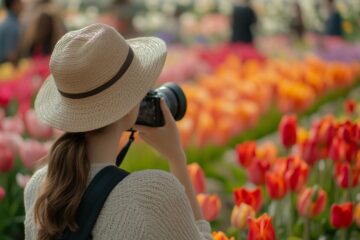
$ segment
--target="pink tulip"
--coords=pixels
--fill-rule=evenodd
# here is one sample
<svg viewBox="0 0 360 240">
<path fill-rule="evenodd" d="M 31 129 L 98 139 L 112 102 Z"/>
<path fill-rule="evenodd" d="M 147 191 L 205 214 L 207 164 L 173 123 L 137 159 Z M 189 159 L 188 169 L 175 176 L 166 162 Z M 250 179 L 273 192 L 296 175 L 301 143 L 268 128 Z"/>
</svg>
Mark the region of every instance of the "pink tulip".
<svg viewBox="0 0 360 240">
<path fill-rule="evenodd" d="M 0 106 L 5 107 L 10 103 L 12 96 L 12 92 L 10 88 L 8 87 L 3 87 L 1 88 L 0 89 Z"/>
<path fill-rule="evenodd" d="M 28 110 L 25 115 L 25 125 L 29 133 L 32 137 L 43 139 L 47 139 L 51 137 L 53 133 L 53 131 L 51 127 L 39 121 L 34 110 L 30 109 L 32 110 Z"/>
<path fill-rule="evenodd" d="M 7 147 L 12 151 L 13 155 L 17 155 L 19 151 L 20 145 L 22 144 L 23 140 L 18 134 L 10 132 L 0 132 L 0 148 L 1 146 L 5 146 Z"/>
<path fill-rule="evenodd" d="M 5 197 L 5 189 L 4 188 L 0 186 L 0 203 Z"/>
<path fill-rule="evenodd" d="M 11 132 L 16 133 L 21 135 L 24 131 L 25 127 L 24 128 L 24 124 L 20 117 L 16 117 L 18 116 L 14 117 L 8 118 L 3 119 L 2 124 L 2 130 L 6 132 Z"/>
<path fill-rule="evenodd" d="M 48 153 L 48 152 L 45 146 L 38 142 L 34 140 L 29 140 L 22 142 L 24 143 L 20 146 L 20 150 L 19 152 L 21 160 L 26 168 L 31 169 L 33 169 L 37 163 L 37 161 Z"/>
<path fill-rule="evenodd" d="M 206 187 L 205 184 L 205 177 L 204 172 L 200 165 L 197 163 L 191 163 L 193 164 L 189 164 L 187 168 L 188 168 L 188 172 L 190 176 L 196 194 L 202 193 L 204 192 Z"/>
<path fill-rule="evenodd" d="M 4 147 L 0 147 L 0 172 L 7 172 L 11 171 L 14 165 L 14 156 L 11 150 L 7 147 L 3 146 Z"/>
<path fill-rule="evenodd" d="M 17 173 L 16 176 L 16 181 L 18 185 L 22 188 L 25 188 L 27 184 L 31 178 L 31 176 L 29 175 L 24 175 L 20 173 Z"/>
</svg>

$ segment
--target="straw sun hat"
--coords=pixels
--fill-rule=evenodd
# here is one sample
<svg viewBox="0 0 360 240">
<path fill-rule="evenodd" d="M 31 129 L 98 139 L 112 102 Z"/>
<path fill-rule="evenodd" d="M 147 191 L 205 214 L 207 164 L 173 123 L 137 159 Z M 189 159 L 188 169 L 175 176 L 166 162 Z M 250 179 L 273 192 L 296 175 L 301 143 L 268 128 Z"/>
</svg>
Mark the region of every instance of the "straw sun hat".
<svg viewBox="0 0 360 240">
<path fill-rule="evenodd" d="M 68 132 L 85 132 L 106 126 L 120 119 L 133 109 L 153 86 L 161 71 L 166 57 L 166 45 L 162 40 L 152 37 L 130 39 L 126 40 L 113 28 L 103 24 L 94 24 L 77 31 L 70 32 L 63 36 L 56 45 L 51 57 L 50 64 L 51 74 L 40 89 L 35 101 L 35 110 L 40 120 L 58 129 Z"/>
</svg>

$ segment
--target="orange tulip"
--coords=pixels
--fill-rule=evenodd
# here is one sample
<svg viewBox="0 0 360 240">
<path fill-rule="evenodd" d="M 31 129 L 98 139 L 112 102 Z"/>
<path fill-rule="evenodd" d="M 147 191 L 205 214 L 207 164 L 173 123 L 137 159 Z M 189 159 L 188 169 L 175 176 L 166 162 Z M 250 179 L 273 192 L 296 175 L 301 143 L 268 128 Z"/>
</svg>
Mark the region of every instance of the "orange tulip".
<svg viewBox="0 0 360 240">
<path fill-rule="evenodd" d="M 272 219 L 266 214 L 264 214 L 257 219 L 251 218 L 248 221 L 249 225 L 248 240 L 275 240 L 276 238 L 274 229 L 272 223 Z"/>
<path fill-rule="evenodd" d="M 236 148 L 237 157 L 239 164 L 246 168 L 249 167 L 253 160 L 254 160 L 256 152 L 256 142 L 250 141 L 248 142 L 247 142 L 240 144 L 237 145 Z"/>
<path fill-rule="evenodd" d="M 262 205 L 262 198 L 261 191 L 259 187 L 257 187 L 251 190 L 244 187 L 239 188 L 235 189 L 233 193 L 234 197 L 235 204 L 238 206 L 242 203 L 245 203 L 249 205 L 257 212 L 259 211 Z"/>
<path fill-rule="evenodd" d="M 298 211 L 300 215 L 308 217 L 315 217 L 318 215 L 325 209 L 327 200 L 327 193 L 322 189 L 316 188 L 312 187 L 314 188 L 307 188 L 302 191 L 299 196 L 297 206 Z"/>
<path fill-rule="evenodd" d="M 293 146 L 296 142 L 297 138 L 297 120 L 296 116 L 292 115 L 286 115 L 282 117 L 279 127 L 280 136 L 282 144 L 287 148 L 289 148 Z"/>
<path fill-rule="evenodd" d="M 265 176 L 265 181 L 267 189 L 269 196 L 273 199 L 280 199 L 286 195 L 287 191 L 287 187 L 284 175 L 282 173 L 276 172 L 267 172 Z"/>
<path fill-rule="evenodd" d="M 354 219 L 356 224 L 360 229 L 360 201 L 356 206 L 354 214 Z"/>
<path fill-rule="evenodd" d="M 334 137 L 336 133 L 335 118 L 331 115 L 327 115 L 319 121 L 315 123 L 313 127 L 312 128 L 311 132 L 313 136 L 313 140 L 318 143 L 319 146 L 322 147 L 329 148 Z"/>
<path fill-rule="evenodd" d="M 187 168 L 193 185 L 194 189 L 196 193 L 197 194 L 205 192 L 205 187 L 206 189 L 205 182 L 205 177 L 203 169 L 202 169 L 198 163 L 191 163 L 193 164 L 189 164 Z"/>
<path fill-rule="evenodd" d="M 216 219 L 218 216 L 220 212 L 221 207 L 221 203 L 220 198 L 216 195 L 211 195 L 202 193 L 197 195 L 197 199 L 205 219 L 208 221 L 212 221 Z"/>
<path fill-rule="evenodd" d="M 219 231 L 220 232 L 213 232 L 212 235 L 214 240 L 234 240 L 234 238 L 232 237 L 229 239 L 223 232 Z"/>
<path fill-rule="evenodd" d="M 358 184 L 359 176 L 360 173 L 358 169 L 354 168 L 351 169 L 351 167 L 349 163 L 337 163 L 335 167 L 335 178 L 338 185 L 343 188 L 348 188 L 350 184 L 350 172 L 351 170 L 352 187 L 356 186 Z"/>
<path fill-rule="evenodd" d="M 331 225 L 335 228 L 347 228 L 351 226 L 353 218 L 353 205 L 350 201 L 342 204 L 333 204 L 331 208 Z"/>
<path fill-rule="evenodd" d="M 240 229 L 245 229 L 247 226 L 248 221 L 247 223 L 249 217 L 254 218 L 255 216 L 255 211 L 252 206 L 249 205 L 245 203 L 241 203 L 240 205 L 235 205 L 232 211 L 231 218 L 231 222 L 232 226 L 233 226 Z"/>
</svg>

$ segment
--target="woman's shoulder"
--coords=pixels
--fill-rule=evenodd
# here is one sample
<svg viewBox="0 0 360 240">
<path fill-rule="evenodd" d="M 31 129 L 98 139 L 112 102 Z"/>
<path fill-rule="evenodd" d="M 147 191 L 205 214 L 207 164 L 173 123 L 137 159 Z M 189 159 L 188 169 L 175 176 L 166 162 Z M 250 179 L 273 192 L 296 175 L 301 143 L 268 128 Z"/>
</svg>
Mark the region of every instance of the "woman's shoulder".
<svg viewBox="0 0 360 240">
<path fill-rule="evenodd" d="M 129 181 L 133 182 L 137 182 L 139 185 L 150 186 L 155 185 L 153 186 L 164 185 L 168 185 L 172 187 L 176 186 L 177 187 L 182 187 L 182 186 L 176 177 L 172 174 L 168 172 L 160 170 L 141 170 L 143 171 L 138 171 L 134 172 L 129 175 Z"/>
<path fill-rule="evenodd" d="M 30 208 L 30 207 L 33 203 L 37 195 L 39 187 L 41 184 L 43 180 L 46 175 L 47 171 L 47 166 L 48 165 L 44 166 L 35 171 L 28 183 L 26 185 L 24 192 L 24 200 L 25 208 L 26 210 Z"/>
</svg>

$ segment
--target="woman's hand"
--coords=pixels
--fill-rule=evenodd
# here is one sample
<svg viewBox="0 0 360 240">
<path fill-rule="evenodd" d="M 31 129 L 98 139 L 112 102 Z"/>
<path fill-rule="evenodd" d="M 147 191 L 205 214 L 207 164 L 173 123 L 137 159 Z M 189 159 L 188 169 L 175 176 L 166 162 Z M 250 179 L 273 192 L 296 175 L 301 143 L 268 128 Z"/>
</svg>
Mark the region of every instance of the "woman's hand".
<svg viewBox="0 0 360 240">
<path fill-rule="evenodd" d="M 161 99 L 160 105 L 164 118 L 166 124 L 162 127 L 158 127 L 158 128 L 139 125 L 135 125 L 135 129 L 139 131 L 139 135 L 145 142 L 151 146 L 163 156 L 173 164 L 186 163 L 186 157 L 180 141 L 179 133 L 174 119 L 164 99 Z"/>
</svg>

